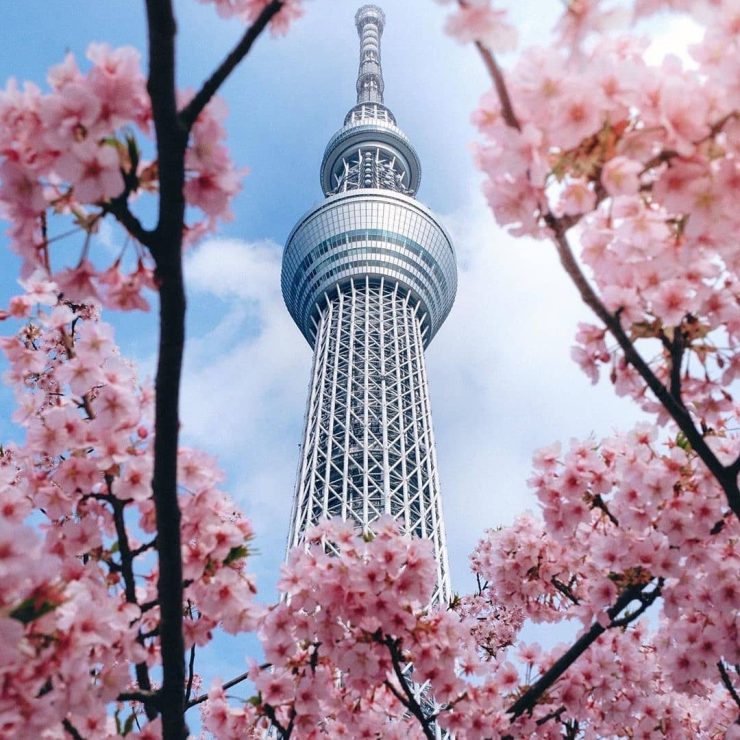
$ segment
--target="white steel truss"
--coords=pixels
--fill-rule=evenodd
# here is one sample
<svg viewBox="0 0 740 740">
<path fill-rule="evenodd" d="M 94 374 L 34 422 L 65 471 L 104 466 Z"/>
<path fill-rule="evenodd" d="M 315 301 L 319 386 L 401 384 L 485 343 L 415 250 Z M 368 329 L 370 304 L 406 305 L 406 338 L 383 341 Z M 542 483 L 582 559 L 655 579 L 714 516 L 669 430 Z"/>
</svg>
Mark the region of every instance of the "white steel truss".
<svg viewBox="0 0 740 740">
<path fill-rule="evenodd" d="M 352 521 L 367 531 L 382 514 L 389 514 L 400 523 L 404 532 L 432 540 L 437 564 L 437 580 L 433 601 L 445 603 L 451 595 L 435 448 L 423 350 L 422 317 L 418 315 L 418 307 L 396 281 L 362 276 L 336 288 L 320 308 L 317 321 L 312 378 L 306 417 L 304 439 L 291 525 L 289 546 L 300 544 L 307 528 L 329 516 Z"/>
</svg>

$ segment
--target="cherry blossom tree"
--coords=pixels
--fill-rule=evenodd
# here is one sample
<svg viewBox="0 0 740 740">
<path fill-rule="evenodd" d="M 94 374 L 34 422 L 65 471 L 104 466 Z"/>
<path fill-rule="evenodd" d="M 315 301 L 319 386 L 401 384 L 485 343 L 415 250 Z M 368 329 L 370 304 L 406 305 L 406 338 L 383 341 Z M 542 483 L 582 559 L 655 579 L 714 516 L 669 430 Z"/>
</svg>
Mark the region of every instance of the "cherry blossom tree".
<svg viewBox="0 0 740 740">
<path fill-rule="evenodd" d="M 638 0 L 634 4 L 581 0 L 567 2 L 550 47 L 524 50 L 504 69 L 496 55 L 515 49 L 516 35 L 501 3 L 471 0 L 452 6 L 447 32 L 477 48 L 493 82 L 474 118 L 481 132 L 477 155 L 493 215 L 511 233 L 550 242 L 597 323 L 578 326 L 572 357 L 596 383 L 603 369 L 617 393 L 631 397 L 651 420 L 625 433 L 537 451 L 531 480 L 541 511 L 483 536 L 471 559 L 478 589 L 448 605 L 430 606 L 433 564 L 427 542 L 403 536 L 389 518 L 364 534 L 339 521 L 322 522 L 288 557 L 279 586 L 285 598 L 269 608 L 259 607 L 247 565 L 252 528 L 219 488 L 220 474 L 213 459 L 178 445 L 178 402 L 185 305 L 181 251 L 225 217 L 240 179 L 227 153 L 217 90 L 267 26 L 283 32 L 301 9 L 295 0 L 217 0 L 217 12 L 248 23 L 242 39 L 195 95 L 176 91 L 173 12 L 169 0 L 148 0 L 149 80 L 144 79 L 136 51 L 91 44 L 84 69 L 70 57 L 49 72 L 49 91 L 10 84 L 0 98 L 0 200 L 23 264 L 24 293 L 11 300 L 1 318 L 18 329 L 1 340 L 26 441 L 0 449 L 0 732 L 5 736 L 183 738 L 186 709 L 201 706 L 204 730 L 219 738 L 263 737 L 432 738 L 444 731 L 460 738 L 740 738 L 740 498 L 737 481 L 740 459 L 733 384 L 740 369 L 735 197 L 738 191 L 740 6 L 729 0 Z M 146 309 L 146 287 L 160 300 L 159 359 L 155 389 L 140 384 L 101 317 L 101 308 Z M 639 20 L 656 12 L 692 12 L 707 28 L 689 61 L 668 56 L 659 67 L 644 62 L 645 42 L 621 25 L 626 10 Z M 200 690 L 192 655 L 217 630 L 259 633 L 265 655 L 244 674 Z M 105 219 L 116 219 L 132 238 L 130 250 L 108 265 L 90 251 L 90 237 Z M 527 623 L 574 625 L 572 644 L 546 648 L 522 638 Z M 77 262 L 67 265 L 57 246 L 70 230 L 81 239 Z M 246 704 L 230 701 L 225 691 L 249 680 L 254 696 Z M 137 199 L 156 199 L 157 223 L 147 226 Z M 154 135 L 153 157 L 142 142 Z"/>
<path fill-rule="evenodd" d="M 48 302 L 49 291 L 58 290 L 60 314 L 78 310 L 89 313 L 92 302 L 126 310 L 146 307 L 143 288 L 155 288 L 160 303 L 159 352 L 154 398 L 153 441 L 150 463 L 135 465 L 136 475 L 151 479 L 155 536 L 149 545 L 157 554 L 156 585 L 157 625 L 149 625 L 156 633 L 162 668 L 161 687 L 153 691 L 145 669 L 137 670 L 137 683 L 150 719 L 160 714 L 165 737 L 184 737 L 185 679 L 183 605 L 185 576 L 182 556 L 184 525 L 178 494 L 178 403 L 184 336 L 185 296 L 182 273 L 182 248 L 226 218 L 230 199 L 238 189 L 238 176 L 223 142 L 222 110 L 213 95 L 268 25 L 281 32 L 300 11 L 296 0 L 209 0 L 223 16 L 240 16 L 248 25 L 240 41 L 194 95 L 177 91 L 175 76 L 175 18 L 171 0 L 147 0 L 149 75 L 145 79 L 136 50 L 93 43 L 88 50 L 89 68 L 81 70 L 71 56 L 49 72 L 49 93 L 30 83 L 20 88 L 11 81 L 0 100 L 1 205 L 11 225 L 12 246 L 23 259 L 23 277 L 38 285 L 39 274 L 56 285 L 40 294 Z M 89 255 L 89 239 L 104 218 L 116 218 L 133 240 L 132 254 L 104 266 L 99 255 Z M 135 401 L 117 391 L 100 390 L 113 403 L 104 414 L 88 410 L 86 428 L 111 426 L 110 432 L 129 432 L 127 415 L 134 416 Z M 70 391 L 86 407 L 85 394 L 103 381 L 90 364 L 103 359 L 84 352 L 69 359 L 78 374 Z M 19 369 L 15 380 L 24 385 L 30 376 L 44 378 L 42 354 L 26 355 L 36 338 L 30 335 L 9 347 L 10 357 L 36 358 L 26 370 Z M 112 450 L 96 464 L 107 477 L 115 478 L 128 447 L 120 438 L 100 440 Z M 58 244 L 70 230 L 83 236 L 78 261 L 67 265 Z M 137 199 L 149 194 L 156 198 L 156 222 L 150 227 L 137 214 Z M 105 497 L 114 514 L 127 500 L 111 490 L 114 480 L 94 495 Z M 59 437 L 48 453 L 37 447 L 36 452 L 75 460 L 80 453 L 61 446 Z M 61 438 L 71 410 L 66 408 L 49 422 Z M 138 139 L 154 134 L 155 156 L 146 160 Z M 126 585 L 127 604 L 138 599 L 133 581 Z M 16 312 L 33 299 L 22 296 L 9 311 Z M 59 516 L 79 516 L 75 508 L 55 511 Z M 119 539 L 121 570 L 128 558 Z M 56 692 L 47 689 L 48 703 L 56 705 Z M 29 438 L 41 444 L 45 431 Z M 66 717 L 69 733 L 78 732 Z M 58 325 L 52 329 L 71 339 Z"/>
</svg>

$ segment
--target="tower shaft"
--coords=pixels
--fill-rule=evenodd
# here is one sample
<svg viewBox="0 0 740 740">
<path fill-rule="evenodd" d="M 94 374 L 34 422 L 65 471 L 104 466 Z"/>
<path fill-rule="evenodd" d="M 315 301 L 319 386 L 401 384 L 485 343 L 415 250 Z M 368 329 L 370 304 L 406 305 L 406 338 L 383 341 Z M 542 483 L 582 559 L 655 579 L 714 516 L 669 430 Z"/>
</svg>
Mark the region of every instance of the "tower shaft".
<svg viewBox="0 0 740 740">
<path fill-rule="evenodd" d="M 398 521 L 406 533 L 432 539 L 438 567 L 436 600 L 446 601 L 450 595 L 447 559 L 420 319 L 417 308 L 395 282 L 367 277 L 351 281 L 328 297 L 319 316 L 301 462 L 289 544 L 298 545 L 306 528 L 327 517 L 342 517 L 369 531 L 373 522 L 386 513 Z"/>
</svg>

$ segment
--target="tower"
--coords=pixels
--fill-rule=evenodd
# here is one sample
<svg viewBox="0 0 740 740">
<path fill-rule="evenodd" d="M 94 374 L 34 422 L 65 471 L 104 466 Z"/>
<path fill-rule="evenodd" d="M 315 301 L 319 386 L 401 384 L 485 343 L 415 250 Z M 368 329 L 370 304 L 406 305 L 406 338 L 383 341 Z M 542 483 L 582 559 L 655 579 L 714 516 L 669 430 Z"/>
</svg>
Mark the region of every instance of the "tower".
<svg viewBox="0 0 740 740">
<path fill-rule="evenodd" d="M 432 213 L 415 199 L 422 169 L 416 152 L 386 105 L 379 44 L 386 19 L 381 8 L 370 4 L 358 9 L 355 19 L 361 45 L 356 101 L 326 148 L 319 175 L 326 200 L 303 216 L 288 237 L 283 257 L 282 294 L 291 315 L 315 352 L 288 545 L 299 544 L 307 528 L 328 516 L 340 516 L 365 528 L 386 512 L 399 521 L 406 532 L 432 540 L 438 566 L 435 600 L 446 601 L 450 595 L 446 546 L 425 365 L 424 351 L 449 313 L 455 297 L 457 278 L 454 250 L 450 238 Z"/>
</svg>

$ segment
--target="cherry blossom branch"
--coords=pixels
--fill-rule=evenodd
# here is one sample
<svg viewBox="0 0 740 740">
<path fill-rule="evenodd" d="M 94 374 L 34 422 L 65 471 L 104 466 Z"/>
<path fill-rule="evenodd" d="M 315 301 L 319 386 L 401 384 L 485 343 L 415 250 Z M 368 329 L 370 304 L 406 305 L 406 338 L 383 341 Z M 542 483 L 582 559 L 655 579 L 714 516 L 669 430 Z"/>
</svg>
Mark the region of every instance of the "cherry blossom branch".
<svg viewBox="0 0 740 740">
<path fill-rule="evenodd" d="M 280 734 L 281 740 L 287 740 L 291 737 L 295 716 L 295 711 L 287 728 L 282 725 L 277 718 L 274 709 L 271 705 L 267 704 L 262 707 L 265 714 L 270 721 L 272 725 Z"/>
<path fill-rule="evenodd" d="M 536 721 L 536 725 L 540 727 L 548 722 L 553 719 L 559 720 L 562 715 L 566 710 L 566 706 L 562 705 L 559 708 L 551 712 L 540 718 Z"/>
<path fill-rule="evenodd" d="M 157 691 L 131 691 L 129 692 L 122 692 L 116 697 L 116 701 L 123 702 L 127 701 L 132 702 L 140 702 L 146 706 L 148 704 L 156 704 L 159 695 Z"/>
<path fill-rule="evenodd" d="M 626 359 L 636 370 L 659 401 L 674 420 L 694 450 L 724 490 L 729 506 L 740 520 L 740 492 L 737 481 L 737 473 L 732 466 L 725 467 L 716 456 L 707 443 L 701 431 L 697 429 L 688 411 L 679 399 L 675 398 L 657 377 L 644 359 L 637 350 L 622 326 L 618 314 L 613 314 L 607 310 L 588 281 L 576 260 L 562 226 L 554 215 L 549 212 L 543 216 L 552 233 L 554 242 L 562 265 L 576 287 L 582 299 L 602 321 L 620 346 Z"/>
<path fill-rule="evenodd" d="M 737 479 L 740 468 L 740 457 L 730 466 L 723 465 L 706 442 L 702 433 L 695 425 L 690 414 L 681 401 L 670 392 L 657 377 L 631 341 L 621 324 L 619 312 L 612 314 L 601 301 L 584 274 L 574 256 L 566 235 L 571 223 L 565 223 L 548 209 L 541 216 L 549 228 L 562 265 L 576 287 L 582 299 L 605 325 L 620 346 L 628 363 L 632 365 L 659 401 L 674 420 L 691 446 L 724 490 L 729 506 L 740 520 L 740 490 Z M 498 95 L 503 117 L 508 126 L 521 131 L 520 125 L 514 113 L 510 96 L 501 70 L 492 52 L 478 41 L 477 46 L 492 78 Z"/>
<path fill-rule="evenodd" d="M 575 595 L 570 587 L 558 579 L 557 577 L 553 576 L 551 582 L 554 587 L 574 604 L 577 605 L 580 603 L 578 598 Z"/>
<path fill-rule="evenodd" d="M 430 719 L 426 717 L 420 705 L 414 696 L 412 691 L 404 674 L 404 670 L 401 664 L 401 657 L 399 649 L 399 640 L 395 639 L 390 636 L 386 636 L 384 642 L 389 650 L 395 675 L 399 682 L 406 698 L 405 700 L 389 682 L 385 682 L 398 699 L 416 718 L 419 722 L 425 737 L 429 740 L 434 740 L 435 736 L 433 729 L 430 725 Z"/>
<path fill-rule="evenodd" d="M 610 622 L 604 627 L 599 621 L 594 622 L 587 632 L 585 633 L 507 710 L 513 720 L 526 712 L 531 713 L 541 697 L 567 670 L 607 629 L 626 626 L 643 614 L 662 592 L 662 580 L 658 580 L 652 591 L 646 592 L 647 584 L 629 586 L 619 597 L 615 603 L 607 612 Z M 618 618 L 619 614 L 636 599 L 641 605 L 633 612 L 628 612 L 623 618 Z"/>
<path fill-rule="evenodd" d="M 188 664 L 188 677 L 185 695 L 185 706 L 187 710 L 189 703 L 193 686 L 194 676 L 195 650 L 195 643 L 191 646 Z"/>
<path fill-rule="evenodd" d="M 734 686 L 725 666 L 723 661 L 720 659 L 717 664 L 718 670 L 719 670 L 722 682 L 727 689 L 739 709 L 740 709 L 740 695 Z M 740 724 L 740 715 L 735 723 Z"/>
<path fill-rule="evenodd" d="M 65 731 L 75 740 L 85 740 L 69 719 L 65 718 L 62 723 Z"/>
<path fill-rule="evenodd" d="M 112 489 L 113 477 L 106 473 L 106 483 L 109 494 L 109 502 L 113 511 L 113 516 L 121 562 L 120 563 L 121 574 L 124 582 L 124 592 L 127 603 L 138 605 L 135 578 L 133 570 L 133 562 L 134 556 L 131 549 L 124 517 L 125 504 L 113 494 Z M 151 691 L 152 686 L 146 662 L 142 662 L 135 665 L 135 674 L 139 688 L 146 692 Z M 152 703 L 148 702 L 144 704 L 145 713 L 150 720 L 154 719 L 158 713 Z M 144 647 L 144 638 L 139 630 L 137 641 Z"/>
<path fill-rule="evenodd" d="M 184 740 L 188 733 L 184 718 L 185 652 L 183 629 L 183 593 L 180 525 L 181 519 L 177 490 L 177 460 L 179 429 L 179 393 L 185 332 L 184 321 L 186 306 L 181 254 L 185 207 L 183 190 L 184 182 L 184 159 L 187 136 L 177 114 L 175 75 L 175 43 L 176 25 L 171 0 L 146 0 L 149 40 L 149 76 L 147 88 L 151 99 L 160 174 L 160 198 L 157 224 L 150 248 L 155 260 L 160 300 L 160 326 L 156 382 L 153 490 L 157 529 L 158 574 L 157 595 L 160 608 L 160 642 L 162 661 L 162 685 L 160 689 L 163 737 L 174 740 Z"/>
<path fill-rule="evenodd" d="M 224 691 L 245 681 L 249 678 L 249 672 L 245 672 L 240 675 L 224 683 L 222 687 Z M 202 694 L 187 702 L 186 708 L 189 709 L 208 700 L 208 693 Z M 260 670 L 264 670 L 270 668 L 271 664 L 267 663 L 260 666 Z"/>
<path fill-rule="evenodd" d="M 282 0 L 272 0 L 239 43 L 181 114 L 177 109 L 175 75 L 175 46 L 176 24 L 171 0 L 146 0 L 149 56 L 148 92 L 151 100 L 158 159 L 160 194 L 157 225 L 145 242 L 154 257 L 160 300 L 160 327 L 155 394 L 155 421 L 153 489 L 157 528 L 156 546 L 159 560 L 157 599 L 160 609 L 160 641 L 162 660 L 161 712 L 163 736 L 176 740 L 186 737 L 185 712 L 185 646 L 183 632 L 183 590 L 180 525 L 181 519 L 177 489 L 177 462 L 179 431 L 179 396 L 185 335 L 186 300 L 182 264 L 182 244 L 185 210 L 184 192 L 185 172 L 184 160 L 189 131 L 199 114 L 222 83 L 246 54 L 269 20 L 283 5 Z M 121 205 L 121 216 L 143 237 L 137 226 Z"/>
<path fill-rule="evenodd" d="M 133 213 L 129 207 L 128 199 L 131 193 L 127 187 L 124 193 L 108 202 L 104 207 L 104 212 L 112 214 L 126 230 L 126 231 L 138 241 L 151 249 L 153 246 L 153 240 L 154 232 L 145 228 L 140 221 Z"/>
<path fill-rule="evenodd" d="M 281 10 L 284 4 L 284 0 L 274 0 L 265 6 L 255 21 L 246 31 L 238 43 L 217 68 L 195 96 L 181 111 L 179 115 L 182 124 L 186 130 L 190 130 L 202 111 L 218 90 L 221 85 L 249 52 L 253 44 L 273 17 Z"/>
<path fill-rule="evenodd" d="M 669 348 L 671 362 L 670 385 L 670 393 L 682 407 L 685 407 L 682 399 L 681 382 L 681 368 L 685 347 L 685 341 L 684 334 L 677 326 L 674 330 L 675 334 Z"/>
<path fill-rule="evenodd" d="M 502 71 L 496 60 L 492 51 L 479 41 L 475 41 L 475 45 L 481 56 L 486 68 L 493 80 L 501 106 L 502 117 L 508 126 L 521 132 L 521 125 L 514 111 L 512 102 L 503 75 Z"/>
</svg>

